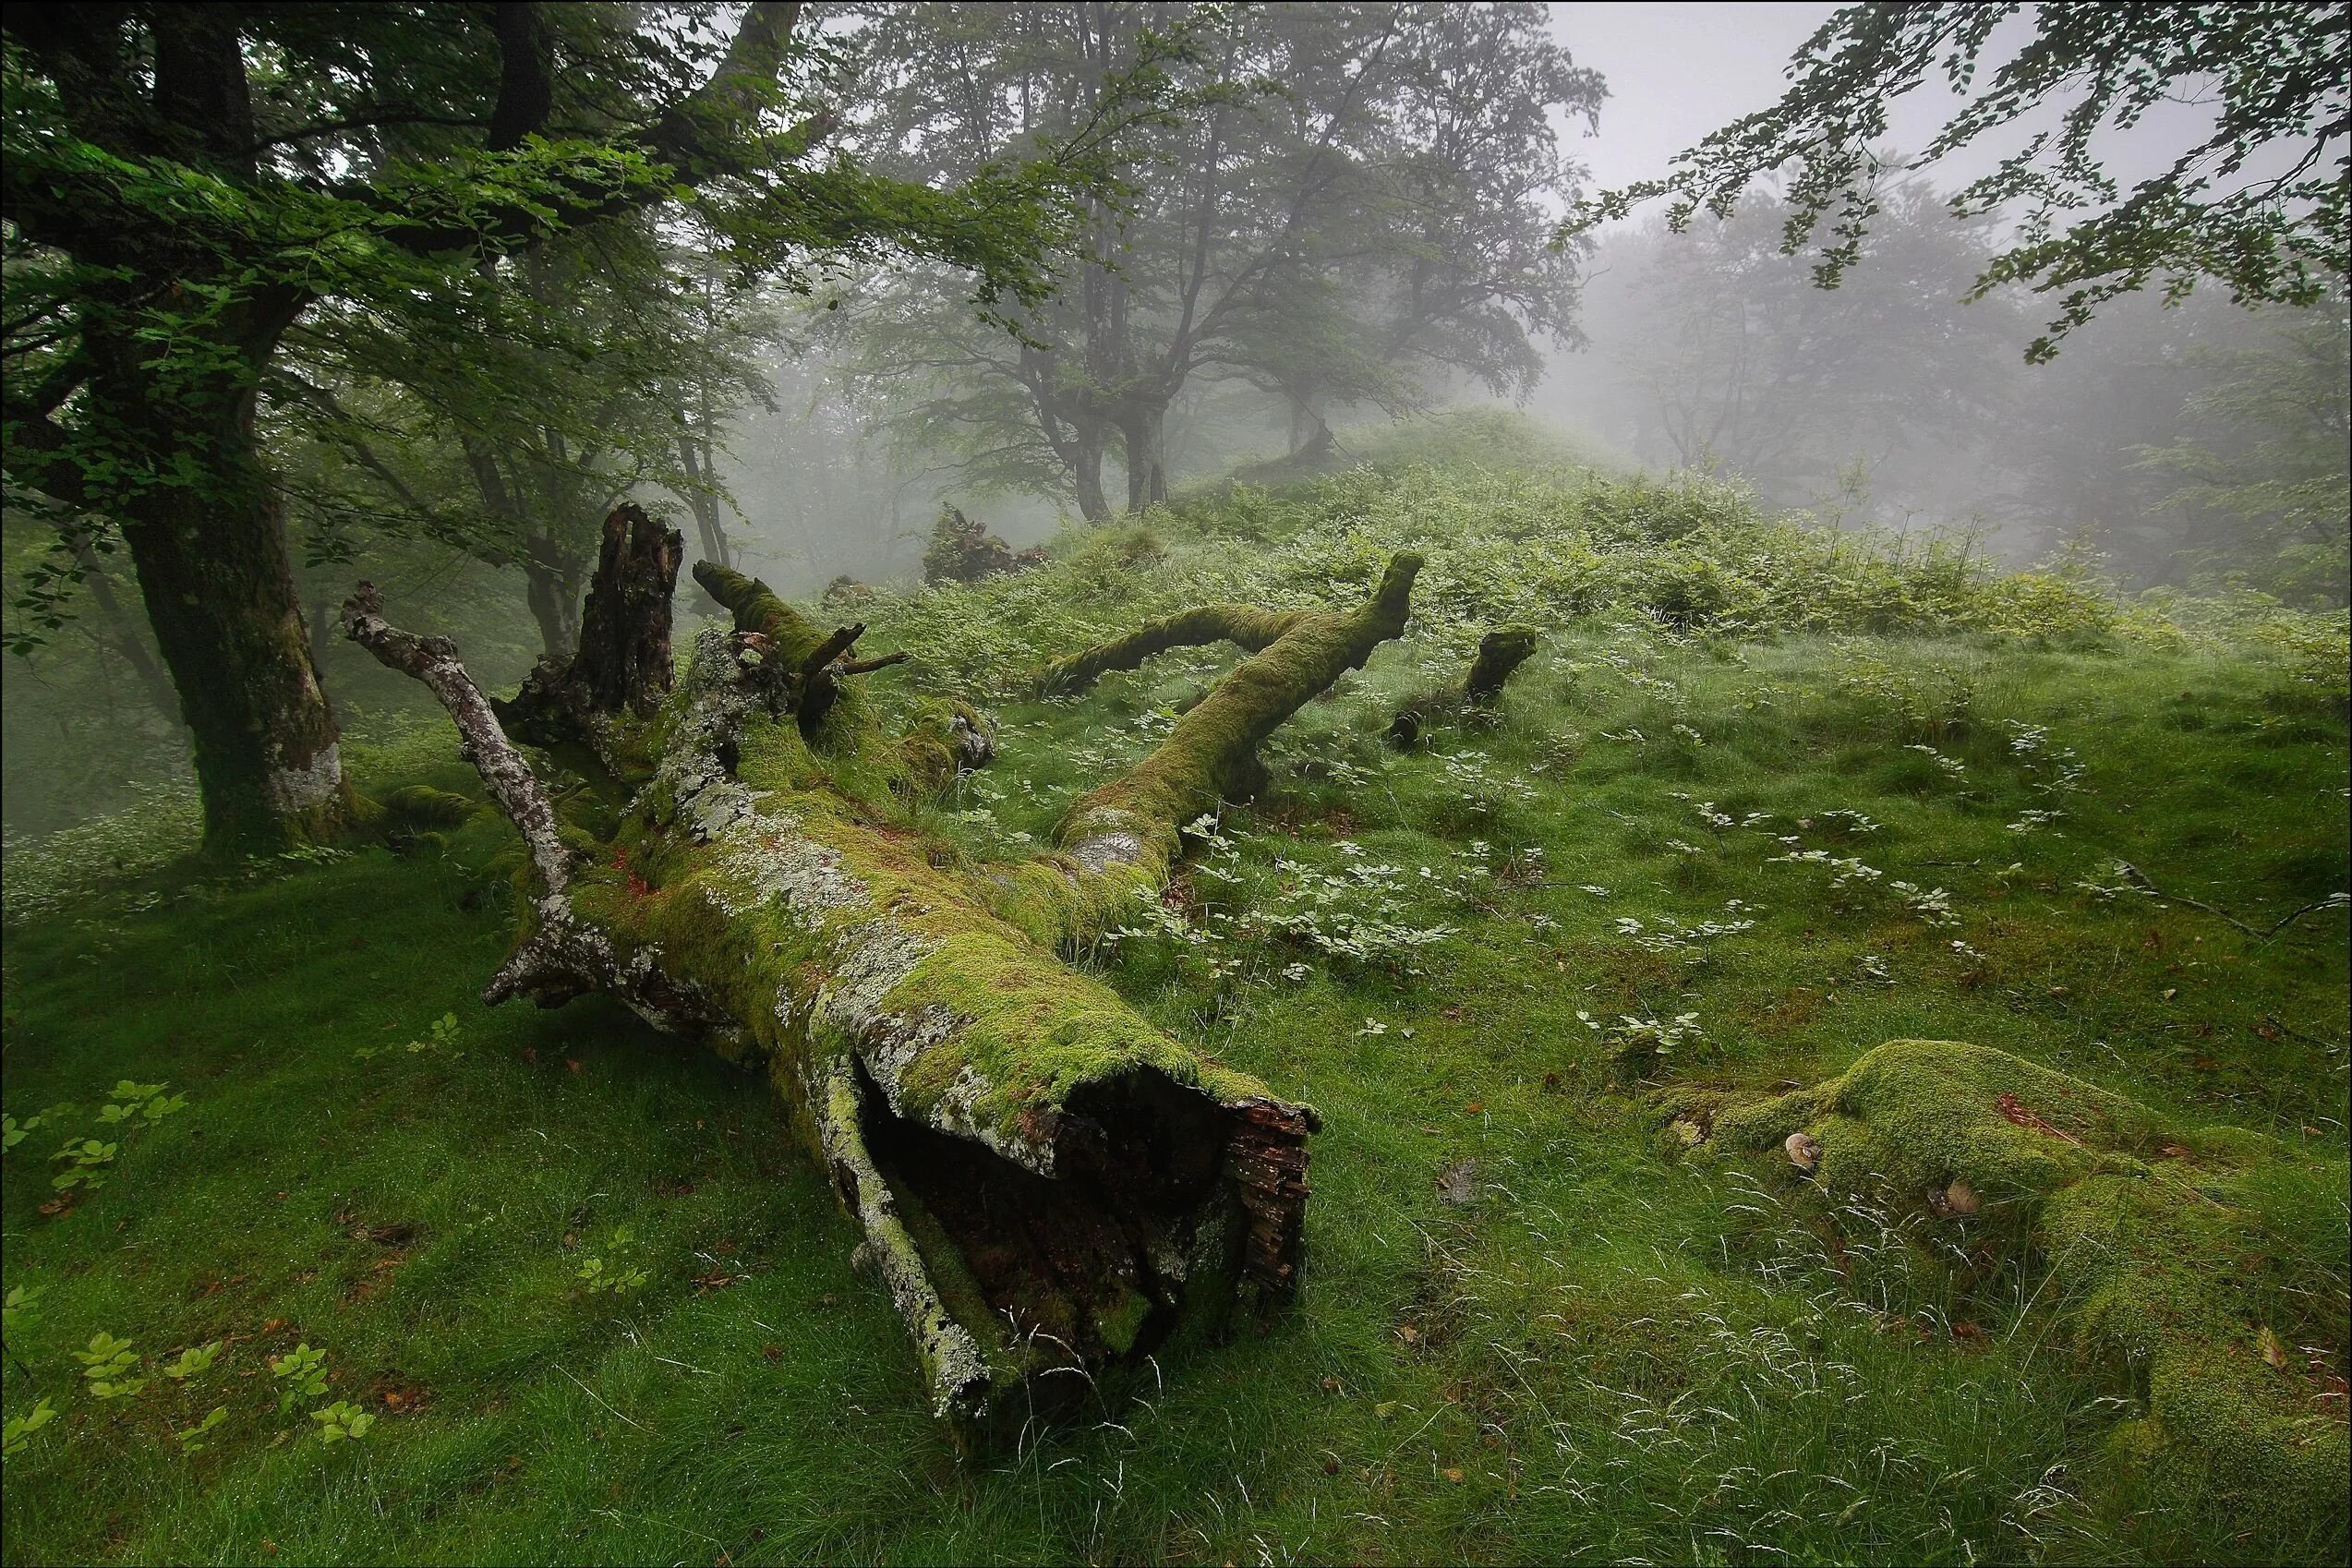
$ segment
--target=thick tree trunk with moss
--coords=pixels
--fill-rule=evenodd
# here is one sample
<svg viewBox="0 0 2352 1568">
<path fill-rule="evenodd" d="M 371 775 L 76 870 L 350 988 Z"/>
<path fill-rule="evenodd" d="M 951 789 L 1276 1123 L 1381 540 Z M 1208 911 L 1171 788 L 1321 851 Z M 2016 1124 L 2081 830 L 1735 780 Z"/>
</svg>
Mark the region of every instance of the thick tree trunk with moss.
<svg viewBox="0 0 2352 1568">
<path fill-rule="evenodd" d="M 987 754 L 986 722 L 956 704 L 932 703 L 907 734 L 886 733 L 863 694 L 855 626 L 824 633 L 755 580 L 704 561 L 695 577 L 735 621 L 697 640 L 675 691 L 615 693 L 582 669 L 543 670 L 505 715 L 536 739 L 586 747 L 633 795 L 616 833 L 597 838 L 561 820 L 448 644 L 387 627 L 364 592 L 346 612 L 354 640 L 431 686 L 455 718 L 488 783 L 531 848 L 532 911 L 516 949 L 484 994 L 555 1004 L 591 989 L 612 993 L 658 1027 L 690 1034 L 768 1078 L 866 1237 L 862 1247 L 911 1329 L 938 1412 L 970 1440 L 1073 1405 L 1177 1333 L 1215 1329 L 1237 1297 L 1271 1307 L 1296 1288 L 1311 1113 L 1185 1046 L 1055 956 L 1055 941 L 1092 927 L 1169 874 L 1185 824 L 1257 781 L 1256 747 L 1285 717 L 1401 629 L 1416 560 L 1400 558 L 1370 602 L 1353 613 L 1297 615 L 1185 719 L 1143 766 L 1078 802 L 1051 857 L 969 867 L 909 828 L 905 805 Z M 584 623 L 580 664 L 614 642 L 647 649 L 666 637 L 678 536 L 616 513 Z M 599 617 L 597 605 L 631 606 L 636 617 Z"/>
<path fill-rule="evenodd" d="M 133 488 L 115 509 L 158 649 L 189 732 L 204 815 L 204 847 L 215 855 L 272 850 L 332 835 L 343 827 L 354 803 L 340 765 L 337 724 L 320 682 L 274 496 L 256 447 L 250 368 L 265 356 L 290 311 L 264 304 L 245 308 L 223 330 L 223 351 L 235 366 L 196 390 L 151 386 L 143 364 L 147 344 L 87 334 L 98 366 L 84 392 L 139 447 L 152 482 Z M 189 453 L 202 453 L 201 476 L 185 477 Z M 61 482 L 52 491 L 73 501 L 76 485 Z"/>
</svg>

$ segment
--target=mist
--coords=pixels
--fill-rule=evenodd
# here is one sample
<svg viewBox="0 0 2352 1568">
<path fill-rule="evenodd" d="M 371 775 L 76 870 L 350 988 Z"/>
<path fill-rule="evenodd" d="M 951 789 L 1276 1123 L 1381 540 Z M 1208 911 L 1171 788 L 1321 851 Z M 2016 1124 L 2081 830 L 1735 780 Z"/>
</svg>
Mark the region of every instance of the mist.
<svg viewBox="0 0 2352 1568">
<path fill-rule="evenodd" d="M 259 5 L 9 6 L 0 131 L 0 1526 L 8 1563 L 585 1562 L 2313 1563 L 2352 1555 L 2352 6 L 2112 5 L 786 0 Z"/>
</svg>

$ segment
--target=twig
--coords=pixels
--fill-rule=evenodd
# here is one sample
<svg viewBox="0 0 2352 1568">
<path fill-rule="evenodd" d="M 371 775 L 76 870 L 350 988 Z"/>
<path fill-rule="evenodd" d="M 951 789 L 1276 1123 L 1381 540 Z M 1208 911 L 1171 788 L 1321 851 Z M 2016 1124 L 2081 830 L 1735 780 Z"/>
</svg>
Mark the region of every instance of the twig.
<svg viewBox="0 0 2352 1568">
<path fill-rule="evenodd" d="M 838 666 L 832 673 L 840 677 L 862 675 L 906 661 L 911 657 L 911 651 L 901 650 L 871 658 L 847 661 Z"/>
<path fill-rule="evenodd" d="M 630 1426 L 652 1435 L 651 1429 L 615 1408 L 560 1363 L 553 1363 L 558 1370 L 569 1379 L 600 1406 Z"/>
<path fill-rule="evenodd" d="M 838 629 L 825 639 L 804 662 L 801 673 L 804 681 L 814 680 L 838 658 L 848 653 L 865 629 L 863 623 L 855 623 Z"/>
<path fill-rule="evenodd" d="M 2342 893 L 2330 894 L 2327 898 L 2296 910 L 2272 924 L 2267 930 L 2259 929 L 2216 905 L 2176 893 L 2167 893 L 2157 887 L 2145 873 L 2126 861 L 2115 862 L 2117 872 L 2129 882 L 2146 894 L 2199 910 L 2216 916 L 2246 935 L 2268 943 L 2294 923 L 2310 913 L 2352 905 L 2352 899 Z"/>
</svg>

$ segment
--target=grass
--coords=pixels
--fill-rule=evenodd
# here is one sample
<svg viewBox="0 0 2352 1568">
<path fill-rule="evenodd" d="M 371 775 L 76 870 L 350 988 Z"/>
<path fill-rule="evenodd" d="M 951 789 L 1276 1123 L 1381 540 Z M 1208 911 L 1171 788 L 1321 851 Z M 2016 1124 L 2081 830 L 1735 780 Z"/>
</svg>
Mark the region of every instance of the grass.
<svg viewBox="0 0 2352 1568">
<path fill-rule="evenodd" d="M 6 1156 L 6 1282 L 34 1298 L 7 1333 L 6 1412 L 61 1411 L 6 1461 L 6 1554 L 12 1561 L 2341 1561 L 2344 1512 L 2244 1522 L 2189 1488 L 2115 1469 L 2101 1439 L 2146 1391 L 2052 1348 L 2032 1259 L 1955 1269 L 1970 1240 L 1896 1200 L 1827 1209 L 1767 1163 L 1680 1159 L 1653 1088 L 1756 1092 L 1827 1076 L 1890 1037 L 1963 1038 L 2017 1052 L 2198 1122 L 2234 1122 L 2340 1161 L 2346 1149 L 2345 914 L 2318 910 L 2271 937 L 2133 888 L 2114 862 L 2259 928 L 2346 887 L 2346 724 L 2268 644 L 1909 624 L 1887 634 L 1764 624 L 1662 624 L 1602 598 L 1574 615 L 1538 602 L 1548 640 L 1490 722 L 1456 713 L 1400 755 L 1378 739 L 1398 703 L 1457 676 L 1482 604 L 1468 591 L 1478 479 L 1461 479 L 1424 621 L 1278 738 L 1272 794 L 1227 814 L 1168 903 L 1077 961 L 1095 967 L 1164 1027 L 1321 1108 L 1302 1299 L 1267 1332 L 1173 1359 L 1139 1397 L 985 1464 L 960 1464 L 929 1420 L 889 1303 L 849 1265 L 855 1235 L 754 1081 L 591 999 L 547 1015 L 474 1003 L 511 930 L 503 827 L 484 814 L 444 841 L 207 882 L 173 871 L 38 911 L 7 934 L 5 1074 L 9 1115 L 54 1112 Z M 883 604 L 874 630 L 984 685 L 1024 666 L 1011 655 L 1248 575 L 1238 560 L 1379 546 L 1379 507 L 1273 516 L 1248 499 L 1163 515 L 1140 565 L 1106 586 L 1083 547 L 1039 578 Z M 1228 660 L 1172 654 L 1075 702 L 1004 702 L 1001 758 L 923 822 L 971 852 L 1019 852 Z M 127 1079 L 167 1082 L 187 1109 L 124 1135 L 103 1187 L 46 1215 L 48 1154 Z M 108 1402 L 84 1392 L 71 1353 L 105 1331 L 151 1359 L 225 1339 L 211 1372 Z M 2342 1248 L 2312 1268 L 2294 1376 L 2342 1420 L 2345 1272 Z M 324 1345 L 332 1392 L 380 1417 L 358 1441 L 321 1443 L 304 1406 L 281 1414 L 266 1357 Z M 588 1259 L 645 1280 L 619 1294 L 582 1278 Z M 462 771 L 408 762 L 397 777 L 454 786 Z M 1262 537 L 1238 549 L 1216 529 L 1239 511 Z M 170 1435 L 228 1409 L 191 1456 Z"/>
</svg>

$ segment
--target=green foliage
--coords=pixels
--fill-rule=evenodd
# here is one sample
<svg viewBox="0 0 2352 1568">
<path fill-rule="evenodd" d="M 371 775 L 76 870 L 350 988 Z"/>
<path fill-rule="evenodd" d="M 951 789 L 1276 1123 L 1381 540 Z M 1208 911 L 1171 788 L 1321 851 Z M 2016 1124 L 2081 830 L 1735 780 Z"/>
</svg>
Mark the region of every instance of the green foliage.
<svg viewBox="0 0 2352 1568">
<path fill-rule="evenodd" d="M 627 1255 L 633 1248 L 635 1237 L 631 1227 L 624 1225 L 613 1228 L 601 1252 L 584 1255 L 574 1269 L 574 1277 L 583 1290 L 591 1295 L 605 1293 L 624 1297 L 643 1289 L 650 1280 L 649 1271 L 641 1265 L 633 1266 Z M 604 1252 L 613 1255 L 609 1260 Z"/>
<path fill-rule="evenodd" d="M 7 1403 L 20 1416 L 101 1322 L 146 1345 L 332 1344 L 345 1381 L 271 1418 L 226 1420 L 190 1465 L 169 1436 L 211 1404 L 259 1415 L 264 1395 L 73 1402 L 66 1433 L 11 1454 L 0 1523 L 28 1560 L 228 1561 L 545 1556 L 760 1560 L 1675 1561 L 1695 1555 L 1862 1562 L 2343 1561 L 2341 1502 L 2227 1518 L 2187 1470 L 2127 1453 L 2155 1400 L 2236 1450 L 2245 1406 L 2177 1403 L 2214 1370 L 2324 1412 L 2344 1345 L 2345 914 L 2318 908 L 2265 940 L 2244 934 L 2348 886 L 2341 810 L 2352 743 L 2321 679 L 2344 622 L 2244 597 L 2117 599 L 2081 577 L 2005 585 L 1990 568 L 1782 527 L 1725 486 L 1622 482 L 1564 464 L 1535 476 L 1448 456 L 1441 431 L 1414 430 L 1415 461 L 1154 510 L 1151 561 L 1090 533 L 1020 577 L 874 597 L 869 642 L 920 652 L 922 668 L 872 678 L 874 706 L 1000 692 L 997 760 L 886 822 L 911 861 L 1035 848 L 1074 799 L 1130 765 L 1233 656 L 1186 648 L 1050 703 L 1018 694 L 1041 662 L 1200 598 L 1348 607 L 1419 512 L 1429 530 L 1421 618 L 1267 746 L 1268 792 L 1192 826 L 1198 851 L 1166 898 L 1076 965 L 1154 1024 L 1321 1108 L 1302 1295 L 1265 1335 L 1159 1348 L 1164 1381 L 990 1465 L 962 1465 L 931 1421 L 893 1305 L 850 1264 L 856 1234 L 761 1085 L 593 997 L 552 1012 L 473 1001 L 510 947 L 505 826 L 478 812 L 433 856 L 368 851 L 267 877 L 83 890 L 7 934 L 6 1101 L 39 1108 L 117 1080 L 202 1083 L 202 1126 L 124 1140 L 119 1179 L 70 1215 L 42 1215 L 42 1184 L 10 1180 L 0 1237 L 9 1285 L 42 1295 L 8 1333 Z M 1671 1026 L 1692 1013 L 1706 1032 L 1643 1070 L 1701 1116 L 1840 1077 L 1886 1040 L 1977 1040 L 2216 1139 L 2189 1163 L 2227 1173 L 2224 1211 L 2184 1198 L 2184 1224 L 2250 1216 L 2220 1289 L 2253 1291 L 2286 1368 L 2252 1335 L 2160 1394 L 2071 1334 L 2093 1306 L 2029 1247 L 1979 1248 L 1998 1214 L 1955 1234 L 1909 1188 L 1841 1195 L 1698 1158 L 1613 1059 L 1612 1020 Z M 1458 681 L 1494 609 L 1520 604 L 1544 640 L 1490 715 L 1435 723 L 1410 754 L 1380 739 L 1405 696 Z M 1653 567 L 1696 554 L 1757 590 L 1684 627 L 1650 613 Z M 372 1413 L 365 1486 L 336 1483 L 302 1431 L 331 1396 Z M 465 1047 L 351 1060 L 452 1013 Z M 661 1260 L 625 1297 L 583 1288 L 583 1250 L 612 1274 Z M 1001 1007 L 978 970 L 945 996 Z M 2223 1158 L 2233 1137 L 2297 1157 Z"/>
<path fill-rule="evenodd" d="M 975 12 L 932 6 L 865 6 L 849 42 L 852 94 L 897 171 L 928 180 L 969 177 L 1007 135 L 1089 140 L 1118 191 L 1069 236 L 1058 295 L 976 318 L 957 283 L 926 269 L 901 270 L 826 300 L 814 326 L 848 342 L 851 385 L 908 448 L 955 464 L 975 488 L 1068 497 L 1093 522 L 1110 515 L 1101 471 L 1107 452 L 1122 454 L 1131 511 L 1166 495 L 1168 410 L 1212 377 L 1246 382 L 1313 429 L 1334 403 L 1413 407 L 1440 379 L 1464 375 L 1502 392 L 1525 392 L 1542 374 L 1541 339 L 1574 339 L 1575 261 L 1544 245 L 1550 196 L 1580 174 L 1562 150 L 1554 115 L 1595 121 L 1606 89 L 1523 7 L 1483 4 L 1236 7 L 1040 4 Z M 1141 72 L 1165 87 L 1158 110 L 1096 135 L 1109 82 Z"/>
<path fill-rule="evenodd" d="M 1887 169 L 1922 170 L 2044 109 L 2060 109 L 2061 122 L 1951 197 L 1955 214 L 1973 218 L 2021 203 L 2015 236 L 1977 278 L 1972 298 L 2015 282 L 2062 294 L 2059 314 L 2027 351 L 2041 362 L 2101 304 L 2162 278 L 2166 299 L 2184 298 L 2201 278 L 2218 280 L 2237 302 L 2311 303 L 2352 262 L 2352 151 L 2345 141 L 2352 40 L 2331 7 L 2278 3 L 2221 6 L 2033 7 L 2034 36 L 1989 75 L 1982 72 L 1986 46 L 2004 20 L 2028 11 L 2019 5 L 1850 6 L 1828 18 L 1791 61 L 1790 88 L 1779 103 L 1718 130 L 1678 156 L 1673 173 L 1578 203 L 1560 231 L 1563 242 L 1657 197 L 1670 198 L 1669 223 L 1680 232 L 1702 210 L 1728 217 L 1755 180 L 1794 162 L 1780 249 L 1796 254 L 1832 219 L 1815 275 L 1832 288 L 1859 259 L 1880 215 Z M 2130 128 L 2170 96 L 2211 89 L 2214 114 L 2201 139 L 2126 194 L 2104 163 L 2105 132 Z M 1914 159 L 1897 159 L 1883 148 L 1893 102 L 1939 73 L 1966 101 Z M 2286 173 L 2256 173 L 2274 160 Z"/>
<path fill-rule="evenodd" d="M 2261 341 L 2204 356 L 2217 362 L 2221 379 L 2187 399 L 2182 437 L 2172 444 L 2142 450 L 2141 464 L 2180 484 L 2163 504 L 2187 509 L 2205 524 L 2208 539 L 2190 564 L 2206 582 L 2246 583 L 2303 605 L 2341 607 L 2352 599 L 2352 410 L 2345 368 L 2352 323 L 2339 291 L 2310 312 L 2267 312 Z"/>
<path fill-rule="evenodd" d="M 0 1455 L 12 1458 L 28 1447 L 33 1435 L 54 1419 L 57 1414 L 49 1397 L 44 1395 L 25 1415 L 6 1417 L 4 1429 L 0 1429 Z"/>
<path fill-rule="evenodd" d="M 309 1399 L 323 1395 L 327 1391 L 324 1348 L 313 1348 L 304 1341 L 285 1354 L 269 1357 L 271 1374 L 279 1383 L 278 1409 L 283 1413 Z"/>
<path fill-rule="evenodd" d="M 73 1358 L 81 1364 L 88 1389 L 91 1395 L 101 1401 L 136 1396 L 146 1387 L 150 1379 L 130 1376 L 141 1359 L 134 1354 L 132 1341 L 115 1339 L 103 1330 L 91 1337 L 86 1349 L 73 1352 Z"/>
<path fill-rule="evenodd" d="M 2322 1517 L 2337 1509 L 2346 1458 L 2342 1426 L 2316 1414 L 2284 1339 L 2341 1341 L 2341 1309 L 2299 1301 L 2308 1235 L 2325 1257 L 2343 1248 L 2342 1162 L 2312 1161 L 2292 1147 L 2233 1128 L 2193 1128 L 2170 1121 L 2137 1102 L 2002 1051 L 1944 1041 L 1897 1041 L 1872 1049 L 1839 1078 L 1771 1100 L 1715 1114 L 1714 1128 L 1727 1148 L 1755 1154 L 1800 1136 L 1813 1139 L 1814 1177 L 1828 1202 L 1884 1186 L 1954 1223 L 1982 1250 L 2029 1248 L 2048 1273 L 2026 1285 L 2085 1354 L 2105 1358 L 2118 1386 L 2147 1371 L 2144 1414 L 2109 1436 L 2109 1453 L 2126 1466 L 2149 1465 L 2247 1526 L 2278 1527 L 2277 1513 Z M 2262 1208 L 2291 1217 L 2286 1235 L 2272 1234 Z"/>
<path fill-rule="evenodd" d="M 343 1441 L 355 1441 L 363 1437 L 375 1423 L 377 1417 L 347 1401 L 339 1401 L 310 1413 L 311 1419 L 320 1423 L 319 1436 L 321 1442 L 330 1444 Z"/>
<path fill-rule="evenodd" d="M 428 1053 L 453 1055 L 459 1051 L 462 1028 L 455 1012 L 446 1012 L 432 1022 L 424 1035 L 411 1040 L 399 1049 L 411 1056 Z M 355 1060 L 365 1060 L 388 1054 L 395 1048 L 389 1046 L 367 1046 L 354 1052 Z"/>
<path fill-rule="evenodd" d="M 174 1436 L 184 1454 L 192 1456 L 211 1445 L 204 1439 L 229 1417 L 227 1406 L 214 1406 L 193 1426 L 175 1431 Z"/>
<path fill-rule="evenodd" d="M 120 1143 L 90 1139 L 72 1140 L 57 1151 L 52 1159 L 66 1162 L 66 1168 L 51 1177 L 51 1188 L 62 1193 L 74 1189 L 95 1190 L 104 1185 L 107 1168 L 112 1165 L 120 1150 Z"/>
<path fill-rule="evenodd" d="M 178 1356 L 163 1369 L 164 1375 L 177 1381 L 185 1381 L 200 1376 L 209 1370 L 225 1345 L 224 1341 L 215 1340 L 202 1345 L 193 1345 L 184 1348 Z"/>
</svg>

